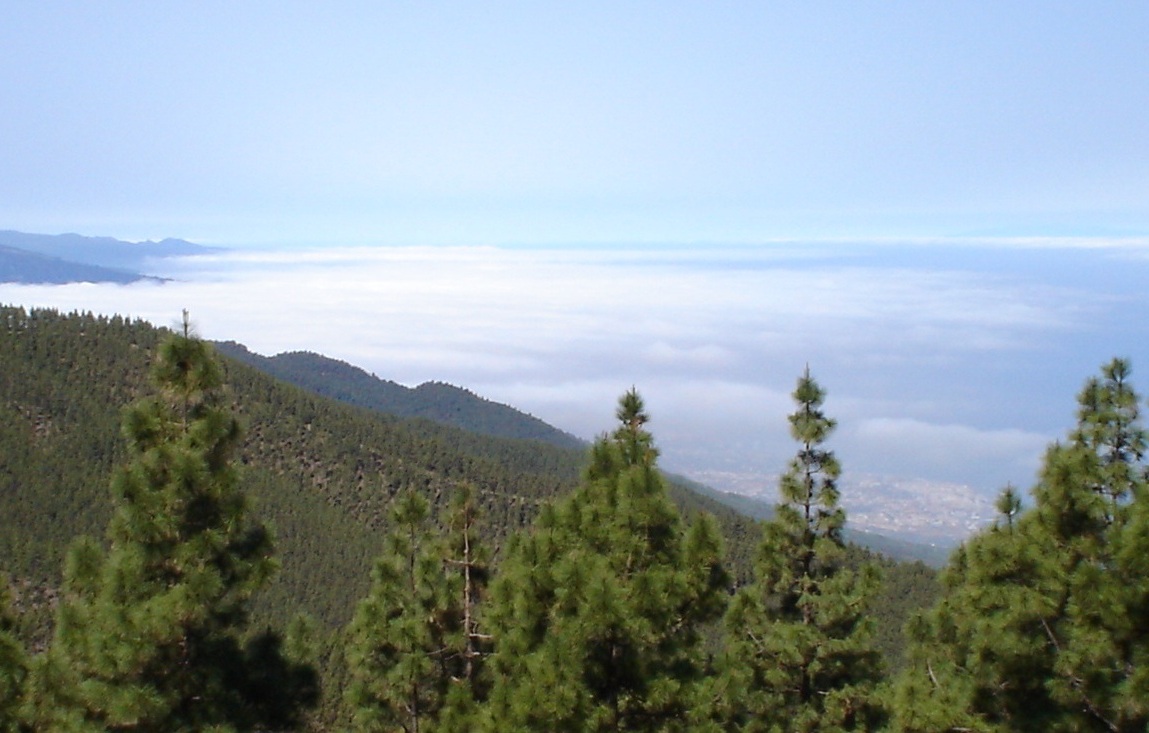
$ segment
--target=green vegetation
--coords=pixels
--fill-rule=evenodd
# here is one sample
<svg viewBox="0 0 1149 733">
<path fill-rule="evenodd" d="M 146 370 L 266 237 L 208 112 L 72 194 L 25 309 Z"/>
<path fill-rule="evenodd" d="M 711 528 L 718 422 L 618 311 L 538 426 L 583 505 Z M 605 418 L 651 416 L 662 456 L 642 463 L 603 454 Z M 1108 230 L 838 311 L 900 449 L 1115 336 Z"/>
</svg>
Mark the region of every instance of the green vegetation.
<svg viewBox="0 0 1149 733">
<path fill-rule="evenodd" d="M 801 447 L 780 482 L 781 503 L 776 506 L 776 518 L 765 525 L 764 538 L 758 557 L 756 582 L 735 595 L 726 617 L 728 634 L 721 704 L 728 725 L 744 731 L 865 731 L 877 729 L 885 716 L 875 691 L 882 678 L 879 654 L 872 641 L 871 621 L 866 617 L 867 603 L 877 587 L 877 567 L 867 562 L 857 573 L 844 565 L 845 549 L 841 536 L 846 517 L 838 502 L 839 463 L 824 444 L 836 424 L 821 412 L 824 392 L 806 371 L 793 395 L 799 409 L 789 417 L 792 435 Z"/>
<path fill-rule="evenodd" d="M 296 610 L 306 612 L 331 629 L 345 625 L 369 586 L 372 560 L 384 549 L 384 533 L 394 498 L 407 489 L 417 491 L 432 504 L 432 514 L 439 518 L 460 486 L 476 486 L 475 501 L 492 545 L 531 521 L 544 501 L 573 489 L 578 479 L 582 454 L 538 443 L 484 437 L 423 420 L 403 420 L 322 399 L 239 364 L 222 361 L 230 406 L 244 427 L 238 458 L 244 491 L 253 501 L 255 514 L 276 529 L 281 570 L 256 600 L 255 617 L 285 624 Z M 107 479 L 128 457 L 119 432 L 121 408 L 145 395 L 148 369 L 163 334 L 144 322 L 0 307 L 0 446 L 5 461 L 0 471 L 0 557 L 15 581 L 15 604 L 22 610 L 47 609 L 60 585 L 67 549 L 76 536 L 101 536 L 112 516 Z M 44 631 L 46 623 L 27 620 Z"/>
<path fill-rule="evenodd" d="M 16 633 L 14 619 L 10 606 L 10 597 L 6 580 L 0 577 L 0 733 L 14 733 L 19 730 L 19 707 L 23 701 L 27 666 L 26 656 L 20 640 Z"/>
<path fill-rule="evenodd" d="M 281 639 L 273 633 L 245 635 L 250 599 L 275 572 L 272 538 L 264 527 L 247 519 L 247 503 L 231 463 L 239 438 L 239 424 L 221 404 L 222 375 L 205 344 L 187 334 L 186 315 L 184 333 L 161 343 L 152 373 L 157 395 L 139 401 L 125 412 L 123 431 L 132 457 L 111 483 L 116 511 L 108 528 L 109 550 L 83 538 L 69 552 L 51 647 L 32 666 L 28 716 L 38 730 L 91 731 L 126 728 L 170 731 L 249 730 L 264 726 L 293 727 L 299 706 L 315 702 L 315 671 L 283 657 Z"/>
<path fill-rule="evenodd" d="M 1023 511 L 1015 489 L 1005 489 L 998 506 L 1002 513 L 999 524 L 969 541 L 955 556 L 944 574 L 944 595 L 933 610 L 914 621 L 911 663 L 900 681 L 897 717 L 899 730 L 1074 731 L 1144 731 L 1149 723 L 1149 509 L 1145 457 L 1147 434 L 1140 422 L 1138 398 L 1128 381 L 1129 363 L 1116 359 L 1103 368 L 1101 377 L 1089 380 L 1079 397 L 1078 423 L 1066 442 L 1049 447 L 1030 508 Z"/>
<path fill-rule="evenodd" d="M 439 382 L 428 382 L 412 389 L 387 380 L 382 380 L 353 365 L 310 352 L 289 352 L 270 357 L 261 356 L 234 342 L 224 342 L 217 345 L 221 353 L 311 392 L 349 404 L 400 417 L 423 418 L 471 432 L 497 437 L 545 442 L 556 446 L 582 451 L 585 447 L 582 441 L 537 419 L 506 406 L 483 399 L 464 389 Z"/>
<path fill-rule="evenodd" d="M 619 429 L 595 443 L 583 483 L 574 494 L 543 512 L 533 529 L 515 539 L 492 589 L 489 623 L 496 647 L 490 663 L 493 679 L 489 702 L 481 712 L 486 731 L 574 730 L 687 730 L 689 717 L 696 707 L 705 670 L 701 630 L 720 615 L 725 599 L 721 544 L 712 522 L 703 516 L 686 528 L 667 497 L 640 397 L 633 390 L 622 398 L 618 411 Z"/>
<path fill-rule="evenodd" d="M 347 692 L 357 729 L 367 731 L 430 730 L 448 704 L 465 714 L 477 695 L 475 687 L 485 646 L 484 637 L 477 631 L 477 607 L 486 580 L 485 554 L 473 535 L 475 517 L 470 491 L 462 490 L 457 498 L 446 538 L 439 537 L 430 527 L 428 502 L 416 492 L 406 492 L 397 500 L 386 550 L 375 564 L 372 588 L 357 610 L 348 632 L 348 651 L 351 681 Z"/>
<path fill-rule="evenodd" d="M 139 322 L 0 307 L 0 558 L 12 581 L 0 583 L 0 730 L 491 730 L 654 730 L 1144 731 L 1149 724 L 1149 443 L 1126 361 L 1108 363 L 1080 394 L 1077 424 L 1064 441 L 1051 446 L 1030 497 L 1009 486 L 1000 495 L 998 522 L 956 551 L 938 583 L 928 566 L 884 559 L 846 542 L 835 482 L 840 470 L 829 445 L 835 423 L 821 411 L 823 389 L 807 374 L 799 380 L 790 428 L 798 446 L 772 520 L 754 522 L 662 474 L 643 401 L 633 390 L 620 399 L 617 428 L 582 453 L 537 440 L 499 438 L 331 401 L 224 358 L 186 333 L 168 334 Z M 901 654 L 900 628 L 914 609 L 906 655 Z"/>
</svg>

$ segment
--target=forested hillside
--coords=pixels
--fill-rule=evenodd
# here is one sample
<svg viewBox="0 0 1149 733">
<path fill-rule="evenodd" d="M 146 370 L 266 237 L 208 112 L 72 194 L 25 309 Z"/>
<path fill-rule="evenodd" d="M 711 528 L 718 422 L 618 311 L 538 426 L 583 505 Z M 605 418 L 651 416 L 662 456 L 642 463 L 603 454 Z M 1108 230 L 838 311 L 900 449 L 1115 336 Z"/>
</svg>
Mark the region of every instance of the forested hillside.
<svg viewBox="0 0 1149 733">
<path fill-rule="evenodd" d="M 585 450 L 585 444 L 573 436 L 508 406 L 486 400 L 462 388 L 438 382 L 426 382 L 412 389 L 380 378 L 345 362 L 309 352 L 288 352 L 269 357 L 261 356 L 234 342 L 222 342 L 215 345 L 221 353 L 283 380 L 332 399 L 396 416 L 424 418 L 481 434 L 499 437 L 542 441 L 566 448 Z"/>
<path fill-rule="evenodd" d="M 490 558 L 476 583 L 525 547 L 517 536 L 534 522 L 548 522 L 548 507 L 577 490 L 589 455 L 543 442 L 494 438 L 422 419 L 402 419 L 322 398 L 231 360 L 220 358 L 224 405 L 244 427 L 236 455 L 242 491 L 254 500 L 254 515 L 273 529 L 275 556 L 282 568 L 250 598 L 255 619 L 282 629 L 300 611 L 318 620 L 321 638 L 348 623 L 356 605 L 371 590 L 374 558 L 400 551 L 391 545 L 400 527 L 417 528 L 416 510 L 401 511 L 410 496 L 426 503 L 429 537 L 438 537 L 460 521 L 455 500 L 465 493 L 468 538 Z M 120 423 L 124 408 L 152 392 L 147 373 L 165 333 L 139 321 L 6 307 L 0 310 L 0 452 L 0 554 L 5 572 L 12 574 L 17 625 L 35 653 L 48 642 L 45 632 L 58 597 L 68 547 L 78 535 L 103 538 L 116 509 L 109 490 L 113 474 L 129 457 Z M 714 517 L 715 538 L 697 537 L 691 551 L 721 562 L 721 580 L 712 592 L 719 607 L 732 588 L 752 582 L 762 534 L 758 523 L 682 486 L 667 484 L 662 476 L 649 490 L 673 499 L 676 509 L 650 509 L 683 516 L 666 527 L 701 526 L 702 516 Z M 881 561 L 884 579 L 858 598 L 870 621 L 869 643 L 897 668 L 903 622 L 910 610 L 929 604 L 935 591 L 932 573 L 925 566 Z M 342 689 L 345 684 L 339 636 L 323 642 L 328 687 Z M 715 655 L 719 618 L 704 613 L 695 620 L 699 641 Z M 840 561 L 855 569 L 874 559 L 857 548 L 843 546 Z M 327 695 L 322 721 L 337 717 L 340 697 Z M 706 550 L 720 536 L 725 550 Z"/>
<path fill-rule="evenodd" d="M 439 507 L 446 504 L 456 486 L 477 485 L 487 525 L 496 538 L 533 518 L 541 501 L 574 488 L 582 459 L 579 454 L 543 445 L 476 435 L 427 421 L 394 419 L 317 397 L 235 362 L 224 362 L 229 393 L 247 432 L 242 451 L 244 486 L 278 531 L 284 571 L 269 598 L 269 608 L 297 605 L 334 625 L 347 620 L 354 600 L 365 591 L 370 560 L 378 552 L 390 502 L 402 489 L 415 488 Z M 2 381 L 0 435 L 5 461 L 0 509 L 4 530 L 0 535 L 0 553 L 15 576 L 50 585 L 59 577 L 65 546 L 77 534 L 101 535 L 111 510 L 107 500 L 109 476 L 124 457 L 119 425 L 121 409 L 147 389 L 146 371 L 161 332 L 144 322 L 4 308 L 0 336 Z"/>
</svg>

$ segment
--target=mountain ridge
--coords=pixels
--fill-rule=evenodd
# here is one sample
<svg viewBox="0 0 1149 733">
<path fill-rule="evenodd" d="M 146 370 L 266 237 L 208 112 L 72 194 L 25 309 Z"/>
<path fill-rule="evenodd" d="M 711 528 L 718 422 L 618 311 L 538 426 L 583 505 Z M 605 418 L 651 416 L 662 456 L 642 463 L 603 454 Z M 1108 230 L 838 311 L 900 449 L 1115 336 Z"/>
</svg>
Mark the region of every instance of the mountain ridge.
<svg viewBox="0 0 1149 733">
<path fill-rule="evenodd" d="M 377 376 L 349 363 L 309 351 L 284 352 L 273 356 L 260 355 L 233 341 L 213 342 L 218 352 L 321 395 L 350 404 L 402 417 L 424 418 L 494 437 L 539 441 L 563 448 L 580 450 L 590 447 L 588 443 L 514 407 L 486 399 L 466 388 L 436 381 L 425 382 L 413 388 Z"/>
<path fill-rule="evenodd" d="M 126 284 L 147 279 L 161 282 L 162 280 L 131 271 L 71 261 L 48 255 L 0 244 L 0 283 L 37 284 L 64 284 L 81 282 Z"/>
<path fill-rule="evenodd" d="M 158 241 L 130 242 L 109 237 L 92 237 L 71 233 L 55 235 L 26 233 L 13 230 L 0 230 L 0 282 L 60 284 L 79 282 L 108 282 L 124 284 L 143 280 L 164 281 L 145 272 L 151 259 L 204 254 L 220 250 L 179 239 L 168 238 Z"/>
</svg>

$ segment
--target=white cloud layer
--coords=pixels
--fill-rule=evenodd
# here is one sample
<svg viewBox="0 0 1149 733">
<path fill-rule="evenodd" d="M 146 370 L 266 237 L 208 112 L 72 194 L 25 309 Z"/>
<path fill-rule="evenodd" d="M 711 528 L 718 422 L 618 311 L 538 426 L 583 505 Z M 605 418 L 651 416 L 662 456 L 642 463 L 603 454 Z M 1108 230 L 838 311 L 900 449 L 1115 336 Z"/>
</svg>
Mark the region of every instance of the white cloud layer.
<svg viewBox="0 0 1149 733">
<path fill-rule="evenodd" d="M 777 471 L 793 451 L 784 422 L 794 381 L 808 363 L 830 394 L 826 409 L 840 420 L 839 443 L 844 456 L 866 471 L 965 481 L 989 492 L 1007 481 L 1028 484 L 1042 445 L 1069 425 L 1050 421 L 1046 402 L 1057 401 L 1056 419 L 1072 414 L 1072 392 L 1104 359 L 1114 354 L 1138 355 L 1146 342 L 1113 305 L 1145 297 L 1135 288 L 1073 280 L 1071 271 L 1049 264 L 1049 250 L 1035 252 L 1018 267 L 1002 268 L 991 251 L 953 257 L 952 264 L 938 264 L 938 249 L 789 246 L 717 249 L 703 247 L 627 248 L 360 247 L 317 251 L 248 250 L 160 263 L 173 283 L 136 285 L 0 286 L 0 302 L 125 314 L 171 326 L 185 307 L 206 338 L 239 341 L 264 354 L 306 349 L 339 358 L 405 384 L 437 379 L 469 387 L 489 398 L 512 404 L 588 439 L 610 426 L 616 397 L 633 384 L 646 396 L 667 465 L 681 470 L 719 468 Z M 1103 329 L 1119 336 L 1114 343 L 1092 344 Z"/>
</svg>

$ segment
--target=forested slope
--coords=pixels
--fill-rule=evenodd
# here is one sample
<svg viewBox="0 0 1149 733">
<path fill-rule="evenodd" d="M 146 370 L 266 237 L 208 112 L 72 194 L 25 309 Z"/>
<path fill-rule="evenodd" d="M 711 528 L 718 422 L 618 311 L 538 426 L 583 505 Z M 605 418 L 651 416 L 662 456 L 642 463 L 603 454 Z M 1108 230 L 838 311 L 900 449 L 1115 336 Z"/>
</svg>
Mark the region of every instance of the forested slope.
<svg viewBox="0 0 1149 733">
<path fill-rule="evenodd" d="M 266 603 L 270 609 L 297 605 L 332 624 L 345 622 L 355 599 L 365 591 L 371 559 L 381 549 L 381 529 L 392 497 L 410 486 L 442 506 L 461 483 L 476 485 L 490 532 L 497 538 L 534 516 L 539 502 L 571 488 L 578 479 L 579 455 L 537 444 L 478 436 L 427 421 L 390 418 L 311 395 L 238 363 L 225 361 L 226 377 L 236 410 L 247 429 L 242 454 L 244 487 L 256 501 L 257 511 L 276 527 L 283 570 Z M 121 409 L 147 389 L 146 369 L 160 332 L 144 322 L 8 308 L 0 309 L 0 450 L 5 458 L 0 477 L 0 552 L 10 573 L 39 585 L 57 580 L 67 543 L 78 534 L 101 535 L 109 517 L 108 484 L 113 467 L 124 458 L 119 425 Z"/>
<path fill-rule="evenodd" d="M 347 622 L 355 601 L 367 591 L 371 561 L 383 547 L 383 533 L 394 497 L 409 487 L 428 498 L 435 512 L 444 508 L 460 485 L 475 488 L 485 534 L 493 545 L 533 520 L 541 504 L 575 488 L 586 452 L 542 442 L 490 437 L 423 419 L 404 419 L 341 403 L 292 386 L 232 359 L 222 360 L 235 411 L 246 428 L 242 456 L 244 489 L 254 498 L 257 512 L 274 526 L 283 569 L 259 606 L 279 622 L 296 611 L 306 611 L 332 627 Z M 0 309 L 0 485 L 0 555 L 3 567 L 17 578 L 22 608 L 43 600 L 36 590 L 56 586 L 68 543 L 79 534 L 101 537 L 110 515 L 108 479 L 125 454 L 119 428 L 121 409 L 147 390 L 146 370 L 161 332 L 145 322 L 6 307 Z M 686 514 L 706 511 L 718 518 L 735 580 L 746 579 L 761 534 L 755 521 L 674 482 L 669 494 Z M 914 565 L 888 563 L 879 636 L 890 654 L 900 648 L 900 624 L 909 609 L 927 601 L 933 591 L 933 573 Z"/>
<path fill-rule="evenodd" d="M 512 407 L 486 400 L 463 388 L 439 382 L 426 382 L 412 389 L 380 378 L 348 363 L 310 352 L 288 352 L 269 357 L 260 355 L 235 342 L 216 343 L 219 353 L 255 367 L 268 374 L 326 397 L 395 416 L 424 418 L 472 432 L 499 437 L 541 441 L 565 448 L 585 450 L 586 444 L 574 437 Z"/>
</svg>

